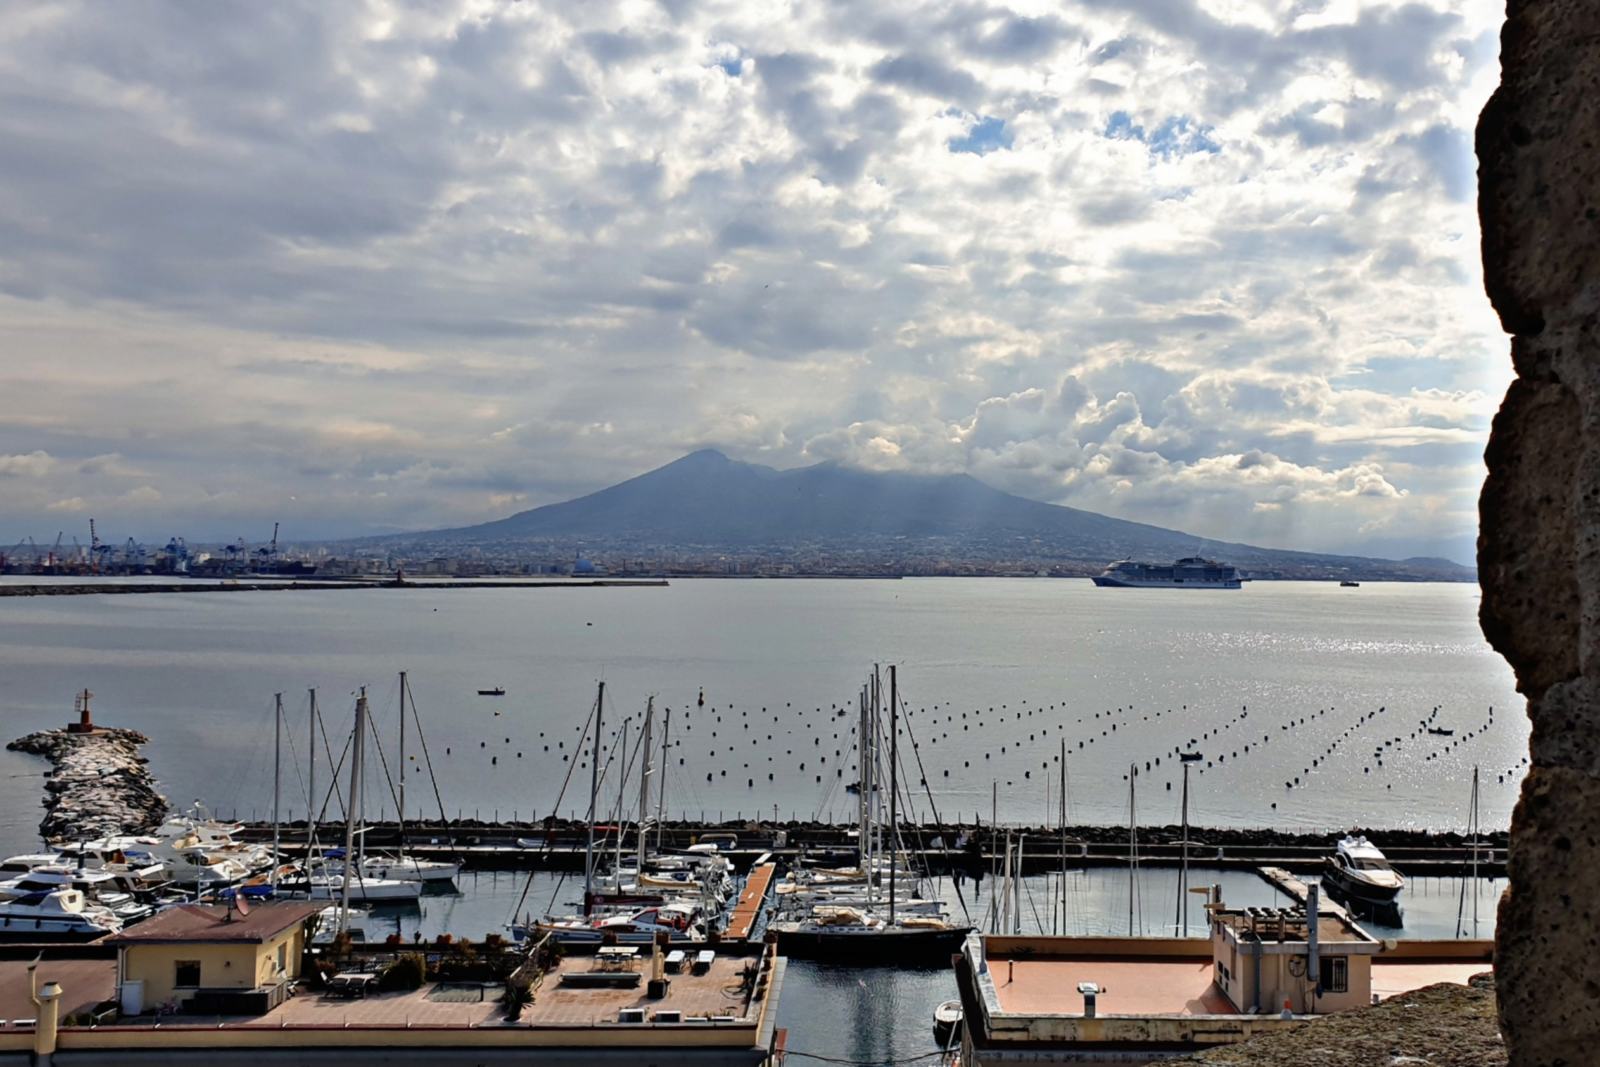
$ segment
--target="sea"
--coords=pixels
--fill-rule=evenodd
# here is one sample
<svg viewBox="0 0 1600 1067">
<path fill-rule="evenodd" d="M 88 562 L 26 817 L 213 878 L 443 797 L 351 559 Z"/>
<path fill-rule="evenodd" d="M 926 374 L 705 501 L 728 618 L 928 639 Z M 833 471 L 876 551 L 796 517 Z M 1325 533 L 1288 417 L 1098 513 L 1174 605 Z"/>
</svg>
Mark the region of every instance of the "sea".
<svg viewBox="0 0 1600 1067">
<path fill-rule="evenodd" d="M 1190 819 L 1196 825 L 1330 830 L 1357 827 L 1465 829 L 1476 768 L 1483 827 L 1506 827 L 1526 765 L 1528 727 L 1509 667 L 1484 642 L 1476 621 L 1479 591 L 1473 584 L 1250 582 L 1240 591 L 1100 589 L 1081 579 L 678 579 L 663 587 L 414 588 L 0 598 L 0 703 L 9 737 L 67 722 L 76 692 L 91 689 L 96 721 L 144 731 L 151 770 L 173 803 L 246 819 L 271 813 L 276 695 L 283 695 L 283 815 L 301 819 L 310 804 L 311 688 L 324 722 L 316 732 L 318 799 L 350 730 L 356 696 L 365 689 L 388 778 L 369 775 L 368 815 L 393 817 L 399 764 L 399 672 L 406 672 L 416 715 L 408 719 L 406 815 L 523 819 L 587 811 L 588 749 L 580 743 L 602 681 L 603 809 L 634 804 L 620 779 L 649 700 L 667 737 L 665 811 L 692 819 L 853 819 L 853 733 L 861 684 L 894 664 L 909 766 L 918 766 L 917 817 L 1053 826 L 1061 816 L 1063 777 L 1068 822 L 1116 825 L 1178 822 L 1182 752 L 1191 752 Z M 781 1005 L 793 1048 L 846 1059 L 886 1061 L 931 1051 L 930 1011 L 955 991 L 949 971 L 850 969 L 794 963 Z M 1099 868 L 1070 875 L 1063 905 L 1059 876 L 1026 880 L 1025 928 L 1085 933 L 1172 932 L 1180 899 L 1173 870 Z M 371 916 L 375 934 L 478 936 L 577 898 L 559 874 L 466 873 L 456 895 L 427 898 L 415 912 Z M 1491 935 L 1496 882 L 1413 878 L 1402 923 L 1381 936 Z M 34 757 L 0 751 L 0 848 L 34 850 L 45 766 Z M 1191 870 L 1191 884 L 1220 883 L 1229 902 L 1273 904 L 1277 891 L 1249 872 Z M 984 927 L 991 879 L 938 890 Z"/>
</svg>

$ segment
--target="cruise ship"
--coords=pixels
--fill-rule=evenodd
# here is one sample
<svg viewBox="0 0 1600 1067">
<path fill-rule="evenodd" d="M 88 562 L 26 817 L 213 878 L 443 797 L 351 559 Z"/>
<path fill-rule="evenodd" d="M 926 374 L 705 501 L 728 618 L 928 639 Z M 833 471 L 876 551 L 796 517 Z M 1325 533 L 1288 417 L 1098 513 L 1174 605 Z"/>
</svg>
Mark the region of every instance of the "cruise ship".
<svg viewBox="0 0 1600 1067">
<path fill-rule="evenodd" d="M 1101 574 L 1092 579 L 1098 587 L 1240 589 L 1243 580 L 1234 566 L 1199 557 L 1186 557 L 1166 565 L 1125 560 L 1114 562 Z"/>
</svg>

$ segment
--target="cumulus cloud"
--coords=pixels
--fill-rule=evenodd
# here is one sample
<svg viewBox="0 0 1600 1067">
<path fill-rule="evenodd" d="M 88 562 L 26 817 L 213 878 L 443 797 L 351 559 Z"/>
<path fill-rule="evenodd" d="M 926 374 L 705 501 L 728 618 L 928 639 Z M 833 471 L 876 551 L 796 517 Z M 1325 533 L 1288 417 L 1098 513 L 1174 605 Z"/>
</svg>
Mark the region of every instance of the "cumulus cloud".
<svg viewBox="0 0 1600 1067">
<path fill-rule="evenodd" d="M 0 470 L 16 536 L 86 511 L 139 537 L 230 536 L 278 518 L 305 537 L 458 524 L 587 491 L 706 444 L 779 465 L 827 459 L 883 468 L 969 472 L 1021 493 L 1224 537 L 1323 548 L 1458 548 L 1471 537 L 1477 444 L 1509 369 L 1478 281 L 1467 132 L 1493 81 L 1497 7 L 1487 0 L 1202 3 L 1198 0 L 978 1 L 793 4 L 782 20 L 730 1 L 276 3 L 212 14 L 187 6 L 63 2 L 24 11 L 0 25 L 0 322 L 8 341 L 0 376 Z"/>
</svg>

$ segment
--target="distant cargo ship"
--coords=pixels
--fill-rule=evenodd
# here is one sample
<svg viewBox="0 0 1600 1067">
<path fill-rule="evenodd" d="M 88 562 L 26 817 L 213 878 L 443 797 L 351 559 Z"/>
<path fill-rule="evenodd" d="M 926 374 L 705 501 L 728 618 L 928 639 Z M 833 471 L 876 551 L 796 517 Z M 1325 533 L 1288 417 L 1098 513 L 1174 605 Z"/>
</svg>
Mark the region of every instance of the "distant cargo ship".
<svg viewBox="0 0 1600 1067">
<path fill-rule="evenodd" d="M 1241 576 L 1234 566 L 1199 557 L 1186 557 L 1167 565 L 1155 564 L 1126 560 L 1113 563 L 1101 574 L 1092 579 L 1098 587 L 1240 589 L 1242 584 Z"/>
</svg>

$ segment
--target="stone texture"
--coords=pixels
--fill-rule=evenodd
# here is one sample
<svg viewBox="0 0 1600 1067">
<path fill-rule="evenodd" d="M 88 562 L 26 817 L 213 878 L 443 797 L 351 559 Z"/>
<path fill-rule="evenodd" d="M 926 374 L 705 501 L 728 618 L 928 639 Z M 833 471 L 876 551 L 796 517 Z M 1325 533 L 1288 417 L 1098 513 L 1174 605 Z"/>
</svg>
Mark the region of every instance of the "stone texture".
<svg viewBox="0 0 1600 1067">
<path fill-rule="evenodd" d="M 1600 779 L 1590 772 L 1555 766 L 1535 766 L 1525 783 L 1516 815 L 1509 870 L 1511 889 L 1502 900 L 1497 927 L 1496 965 L 1505 1037 L 1515 1053 L 1515 1064 L 1576 1066 L 1596 1063 L 1595 1035 L 1600 1032 L 1600 971 L 1593 966 L 1600 949 L 1600 901 L 1593 892 L 1595 874 L 1600 870 Z"/>
<path fill-rule="evenodd" d="M 1380 1065 L 1419 1067 L 1503 1067 L 1508 1063 L 1507 1052 L 1496 1027 L 1495 995 L 1492 982 L 1481 988 L 1441 983 L 1394 997 L 1373 1007 L 1326 1016 L 1295 1028 L 1264 1035 L 1185 1058 L 1162 1063 L 1195 1067 L 1376 1067 Z"/>
<path fill-rule="evenodd" d="M 1502 41 L 1502 83 L 1480 117 L 1477 139 L 1485 287 L 1512 340 L 1512 361 L 1518 376 L 1497 416 L 1485 459 L 1490 470 L 1481 499 L 1480 570 L 1483 632 L 1513 666 L 1533 724 L 1532 767 L 1513 818 L 1509 888 L 1500 909 L 1496 966 L 1501 1020 L 1512 1064 L 1545 1067 L 1600 1063 L 1600 974 L 1594 967 L 1600 934 L 1592 893 L 1600 874 L 1600 577 L 1600 5 L 1591 0 L 1510 0 Z"/>
<path fill-rule="evenodd" d="M 157 792 L 139 748 L 149 740 L 137 731 L 98 727 L 92 733 L 72 733 L 65 730 L 49 730 L 27 735 L 8 744 L 6 748 L 42 756 L 53 761 L 54 770 L 45 787 L 45 816 L 40 826 L 41 838 L 58 843 L 90 840 L 108 836 L 147 833 L 161 824 L 169 808 L 166 799 Z"/>
</svg>

